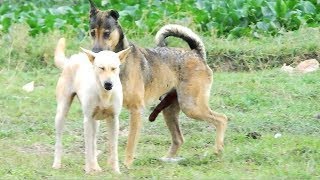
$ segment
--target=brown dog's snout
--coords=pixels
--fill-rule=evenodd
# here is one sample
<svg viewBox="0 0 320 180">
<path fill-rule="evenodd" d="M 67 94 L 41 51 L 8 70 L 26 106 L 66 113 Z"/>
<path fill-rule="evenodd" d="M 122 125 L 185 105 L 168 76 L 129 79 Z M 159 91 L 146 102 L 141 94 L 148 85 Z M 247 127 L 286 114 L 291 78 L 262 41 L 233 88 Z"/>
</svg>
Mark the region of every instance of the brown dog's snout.
<svg viewBox="0 0 320 180">
<path fill-rule="evenodd" d="M 93 47 L 92 51 L 95 53 L 97 53 L 104 50 L 102 49 L 104 48 L 99 47 L 95 47 L 97 46 Z"/>
<path fill-rule="evenodd" d="M 113 84 L 111 82 L 107 81 L 105 82 L 104 83 L 104 88 L 107 90 L 111 90 L 113 86 Z"/>
</svg>

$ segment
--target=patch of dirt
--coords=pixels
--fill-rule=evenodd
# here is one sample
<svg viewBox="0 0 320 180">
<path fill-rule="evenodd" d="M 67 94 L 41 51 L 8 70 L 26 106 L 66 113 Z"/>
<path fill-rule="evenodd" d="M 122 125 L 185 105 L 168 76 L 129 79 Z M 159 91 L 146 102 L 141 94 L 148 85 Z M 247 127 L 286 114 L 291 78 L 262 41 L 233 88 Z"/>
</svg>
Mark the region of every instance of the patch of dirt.
<svg viewBox="0 0 320 180">
<path fill-rule="evenodd" d="M 250 132 L 245 136 L 248 138 L 256 139 L 260 139 L 261 138 L 261 134 L 257 132 Z"/>
<path fill-rule="evenodd" d="M 53 153 L 53 149 L 52 148 L 47 146 L 40 143 L 35 143 L 30 146 L 28 146 L 18 147 L 18 151 L 23 153 L 36 154 L 38 155 L 43 154 L 51 154 Z"/>
</svg>

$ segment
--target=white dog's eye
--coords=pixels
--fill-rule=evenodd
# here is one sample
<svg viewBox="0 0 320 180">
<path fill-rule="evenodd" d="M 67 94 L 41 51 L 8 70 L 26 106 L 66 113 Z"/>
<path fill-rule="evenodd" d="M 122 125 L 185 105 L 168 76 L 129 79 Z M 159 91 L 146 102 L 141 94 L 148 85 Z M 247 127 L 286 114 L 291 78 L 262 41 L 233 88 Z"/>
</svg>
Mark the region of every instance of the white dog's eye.
<svg viewBox="0 0 320 180">
<path fill-rule="evenodd" d="M 103 72 L 105 69 L 104 67 L 99 67 L 99 70 L 100 68 Z"/>
<path fill-rule="evenodd" d="M 114 67 L 112 67 L 111 70 L 114 71 L 117 69 Z"/>
</svg>

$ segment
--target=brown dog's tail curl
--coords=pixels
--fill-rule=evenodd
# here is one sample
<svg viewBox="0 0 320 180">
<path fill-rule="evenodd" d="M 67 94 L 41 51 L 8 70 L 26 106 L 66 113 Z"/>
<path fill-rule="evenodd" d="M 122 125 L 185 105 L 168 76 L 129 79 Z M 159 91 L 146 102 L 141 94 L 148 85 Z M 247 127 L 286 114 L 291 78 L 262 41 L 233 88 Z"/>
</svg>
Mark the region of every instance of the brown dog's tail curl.
<svg viewBox="0 0 320 180">
<path fill-rule="evenodd" d="M 64 65 L 65 62 L 67 58 L 66 57 L 64 52 L 65 48 L 65 38 L 60 38 L 57 44 L 55 51 L 54 58 L 55 66 L 60 69 L 63 69 Z"/>
<path fill-rule="evenodd" d="M 157 32 L 155 39 L 157 46 L 164 47 L 166 46 L 165 39 L 170 36 L 180 38 L 187 42 L 190 48 L 196 50 L 202 58 L 206 61 L 206 53 L 204 44 L 198 35 L 196 34 L 190 29 L 186 27 L 179 25 L 173 24 L 169 24 L 164 26 Z"/>
</svg>

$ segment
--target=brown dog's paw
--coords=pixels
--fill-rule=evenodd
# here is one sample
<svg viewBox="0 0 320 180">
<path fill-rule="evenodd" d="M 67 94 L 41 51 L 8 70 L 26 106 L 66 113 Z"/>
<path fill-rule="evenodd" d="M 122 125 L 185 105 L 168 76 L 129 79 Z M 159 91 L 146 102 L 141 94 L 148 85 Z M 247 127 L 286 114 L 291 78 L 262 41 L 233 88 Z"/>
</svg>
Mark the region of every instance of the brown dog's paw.
<svg viewBox="0 0 320 180">
<path fill-rule="evenodd" d="M 218 145 L 217 143 L 215 146 L 214 153 L 217 155 L 221 155 L 223 151 L 224 147 L 224 145 L 222 144 Z"/>
<path fill-rule="evenodd" d="M 131 169 L 134 159 L 133 157 L 126 157 L 124 163 L 124 164 L 127 169 Z"/>
</svg>

